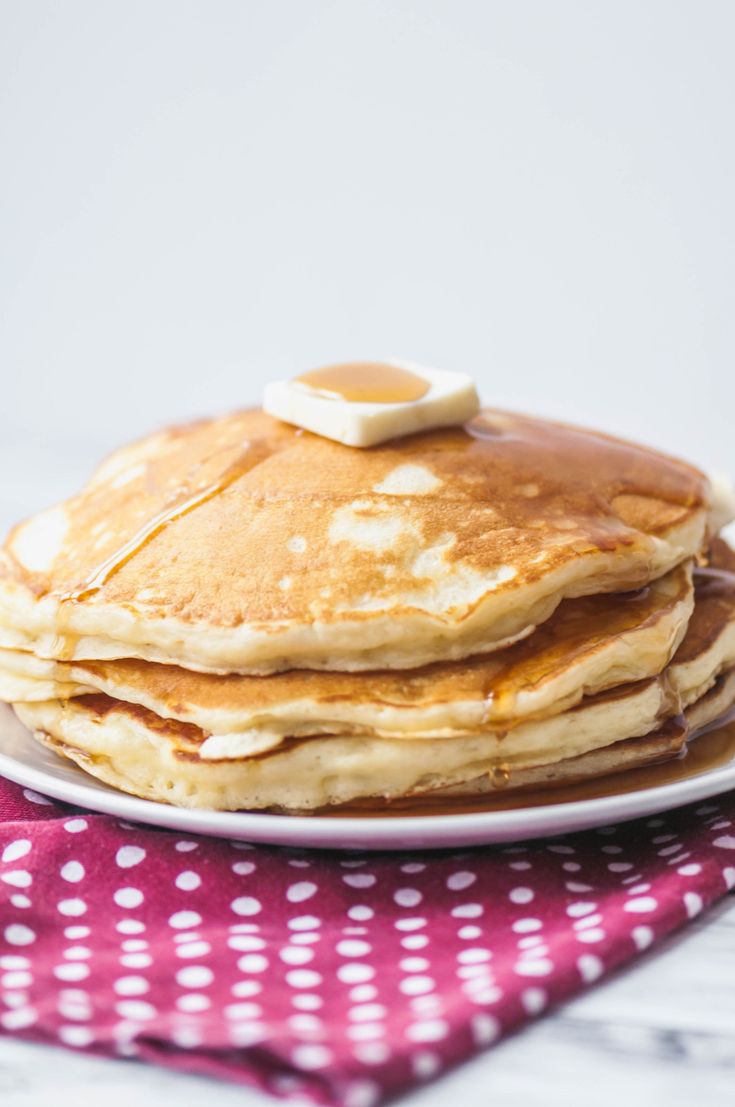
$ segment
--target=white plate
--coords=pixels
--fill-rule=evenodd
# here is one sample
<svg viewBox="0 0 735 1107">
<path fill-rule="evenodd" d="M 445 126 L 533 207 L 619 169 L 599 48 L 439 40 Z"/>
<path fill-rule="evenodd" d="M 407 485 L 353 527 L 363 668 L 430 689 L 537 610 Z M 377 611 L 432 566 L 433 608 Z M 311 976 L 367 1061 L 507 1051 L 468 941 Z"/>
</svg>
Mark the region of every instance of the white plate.
<svg viewBox="0 0 735 1107">
<path fill-rule="evenodd" d="M 503 843 L 572 832 L 649 815 L 735 789 L 735 762 L 679 781 L 624 794 L 552 805 L 474 813 L 436 815 L 333 818 L 182 809 L 133 797 L 102 784 L 65 759 L 60 758 L 36 742 L 10 709 L 0 704 L 0 774 L 21 785 L 58 800 L 133 821 L 181 831 L 252 842 L 337 849 L 369 848 L 373 849 L 434 848 Z"/>
</svg>

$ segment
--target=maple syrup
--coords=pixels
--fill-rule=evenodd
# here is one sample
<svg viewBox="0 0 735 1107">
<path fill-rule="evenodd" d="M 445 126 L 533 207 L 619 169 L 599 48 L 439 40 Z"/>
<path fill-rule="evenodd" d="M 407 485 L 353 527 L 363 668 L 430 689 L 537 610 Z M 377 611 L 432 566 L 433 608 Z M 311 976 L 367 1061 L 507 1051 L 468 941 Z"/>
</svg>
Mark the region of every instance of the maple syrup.
<svg viewBox="0 0 735 1107">
<path fill-rule="evenodd" d="M 213 499 L 224 491 L 244 475 L 266 455 L 266 450 L 249 443 L 237 457 L 215 480 L 194 492 L 187 488 L 181 488 L 169 503 L 91 573 L 83 583 L 59 597 L 59 611 L 58 622 L 61 638 L 66 637 L 64 627 L 68 622 L 72 604 L 83 601 L 100 591 L 107 582 L 153 539 L 173 522 Z M 73 650 L 65 659 L 73 656 Z"/>
<path fill-rule="evenodd" d="M 633 632 L 666 612 L 661 600 L 647 587 L 632 593 L 597 595 L 566 600 L 548 620 L 537 627 L 533 634 L 496 655 L 482 693 L 484 702 L 483 725 L 491 722 L 495 725 L 517 721 L 517 705 L 520 694 L 542 686 L 547 679 L 561 668 L 569 668 L 590 652 L 594 644 Z"/>
<path fill-rule="evenodd" d="M 499 791 L 509 786 L 511 777 L 511 772 L 509 768 L 506 764 L 495 764 L 489 771 L 488 775 L 493 787 Z"/>
<path fill-rule="evenodd" d="M 401 403 L 417 401 L 429 391 L 429 383 L 418 375 L 406 369 L 389 363 L 371 362 L 353 362 L 325 367 L 307 372 L 295 378 L 295 382 L 307 387 L 325 398 L 358 403 Z"/>
<path fill-rule="evenodd" d="M 74 659 L 77 644 L 79 640 L 78 636 L 70 632 L 69 627 L 71 608 L 62 597 L 59 606 L 56 623 L 56 635 L 52 653 L 57 660 L 67 662 Z"/>
</svg>

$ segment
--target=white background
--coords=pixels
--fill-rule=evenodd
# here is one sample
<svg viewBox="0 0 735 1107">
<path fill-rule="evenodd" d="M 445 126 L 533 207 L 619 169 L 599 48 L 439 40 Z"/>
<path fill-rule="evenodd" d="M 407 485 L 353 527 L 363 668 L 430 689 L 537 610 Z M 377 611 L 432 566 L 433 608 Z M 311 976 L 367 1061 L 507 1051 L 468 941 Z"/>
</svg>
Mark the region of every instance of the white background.
<svg viewBox="0 0 735 1107">
<path fill-rule="evenodd" d="M 258 402 L 263 380 L 334 360 L 394 355 L 475 373 L 487 402 L 586 421 L 734 471 L 735 349 L 735 160 L 733 138 L 735 5 L 728 0 L 201 0 L 3 0 L 0 4 L 0 270 L 2 314 L 0 345 L 0 524 L 56 499 L 76 486 L 102 451 L 161 422 Z"/>
</svg>

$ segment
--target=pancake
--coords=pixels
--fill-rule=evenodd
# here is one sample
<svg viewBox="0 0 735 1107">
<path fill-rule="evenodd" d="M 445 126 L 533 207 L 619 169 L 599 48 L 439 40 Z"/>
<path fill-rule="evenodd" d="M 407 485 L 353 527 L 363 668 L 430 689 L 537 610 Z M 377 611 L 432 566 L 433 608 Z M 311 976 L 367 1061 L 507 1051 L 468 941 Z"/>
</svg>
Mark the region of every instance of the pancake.
<svg viewBox="0 0 735 1107">
<path fill-rule="evenodd" d="M 209 733 L 208 748 L 243 754 L 261 752 L 288 736 L 347 732 L 386 737 L 417 733 L 427 737 L 446 737 L 471 731 L 509 728 L 525 718 L 560 713 L 591 694 L 658 674 L 668 663 L 684 635 L 694 606 L 690 563 L 686 563 L 636 593 L 567 599 L 533 635 L 502 651 L 457 662 L 440 662 L 419 670 L 354 673 L 295 671 L 267 676 L 217 676 L 136 660 L 62 663 L 39 659 L 28 653 L 0 650 L 0 698 L 18 701 L 57 699 L 98 691 L 116 699 L 141 705 L 163 717 L 192 723 Z"/>
<path fill-rule="evenodd" d="M 427 432 L 361 451 L 289 427 L 255 410 L 160 432 L 111 456 L 79 495 L 15 528 L 0 558 L 0 645 L 59 660 L 94 660 L 129 657 L 216 673 L 267 673 L 296 668 L 348 671 L 411 668 L 503 648 L 548 619 L 562 599 L 639 589 L 701 551 L 714 492 L 706 476 L 682 462 L 609 437 L 538 419 L 487 410 L 465 426 Z"/>
<path fill-rule="evenodd" d="M 148 709 L 101 694 L 15 705 L 16 712 L 42 743 L 81 765 L 89 773 L 126 792 L 182 806 L 227 809 L 310 810 L 372 797 L 384 800 L 464 786 L 481 778 L 495 786 L 516 786 L 554 779 L 570 767 L 553 768 L 606 749 L 612 752 L 587 764 L 586 769 L 608 772 L 628 741 L 656 733 L 685 709 L 691 709 L 714 689 L 717 708 L 725 710 L 735 697 L 735 680 L 718 681 L 735 663 L 735 578 L 721 570 L 717 589 L 707 587 L 695 607 L 686 636 L 673 660 L 658 677 L 623 685 L 586 697 L 574 707 L 554 716 L 523 721 L 506 731 L 481 730 L 445 739 L 409 734 L 385 738 L 366 735 L 342 734 L 281 740 L 275 748 L 257 755 L 223 758 L 206 745 L 210 736 L 194 725 L 163 718 Z"/>
<path fill-rule="evenodd" d="M 656 680 L 644 686 L 628 686 L 626 693 L 610 700 L 584 704 L 569 713 L 518 730 L 548 728 L 544 751 L 529 742 L 513 761 L 497 761 L 506 752 L 491 735 L 443 740 L 431 739 L 423 741 L 419 758 L 414 745 L 399 740 L 356 737 L 311 738 L 293 742 L 273 754 L 230 761 L 205 761 L 196 754 L 196 728 L 160 719 L 148 711 L 99 696 L 18 706 L 17 713 L 41 743 L 107 784 L 141 797 L 185 807 L 225 810 L 264 809 L 296 812 L 314 810 L 366 798 L 393 799 L 426 794 L 478 794 L 500 788 L 525 786 L 603 774 L 677 754 L 685 736 L 660 718 L 667 708 Z M 717 698 L 724 711 L 735 702 L 735 675 L 731 671 Z M 649 742 L 640 743 L 640 738 L 651 735 Z"/>
</svg>

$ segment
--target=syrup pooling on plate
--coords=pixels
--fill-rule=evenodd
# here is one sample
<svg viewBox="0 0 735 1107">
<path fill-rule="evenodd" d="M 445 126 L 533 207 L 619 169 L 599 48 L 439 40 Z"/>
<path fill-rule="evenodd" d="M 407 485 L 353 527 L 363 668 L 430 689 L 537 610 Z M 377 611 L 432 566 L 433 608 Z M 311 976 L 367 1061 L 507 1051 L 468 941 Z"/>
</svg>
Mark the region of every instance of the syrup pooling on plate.
<svg viewBox="0 0 735 1107">
<path fill-rule="evenodd" d="M 307 372 L 294 379 L 296 383 L 318 393 L 321 397 L 357 403 L 402 403 L 416 401 L 425 396 L 429 389 L 428 381 L 411 371 L 390 363 L 370 362 L 354 362 L 325 367 Z"/>
</svg>

